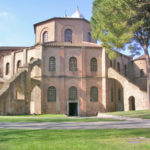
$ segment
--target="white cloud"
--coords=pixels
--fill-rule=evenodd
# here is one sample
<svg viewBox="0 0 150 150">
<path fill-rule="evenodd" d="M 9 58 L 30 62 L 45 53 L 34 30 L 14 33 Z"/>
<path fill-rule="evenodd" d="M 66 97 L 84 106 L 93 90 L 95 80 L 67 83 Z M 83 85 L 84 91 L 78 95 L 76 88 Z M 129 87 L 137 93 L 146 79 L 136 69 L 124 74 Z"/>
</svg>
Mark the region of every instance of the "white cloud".
<svg viewBox="0 0 150 150">
<path fill-rule="evenodd" d="M 8 16 L 9 15 L 8 12 L 0 12 L 0 17 L 3 16 Z"/>
</svg>

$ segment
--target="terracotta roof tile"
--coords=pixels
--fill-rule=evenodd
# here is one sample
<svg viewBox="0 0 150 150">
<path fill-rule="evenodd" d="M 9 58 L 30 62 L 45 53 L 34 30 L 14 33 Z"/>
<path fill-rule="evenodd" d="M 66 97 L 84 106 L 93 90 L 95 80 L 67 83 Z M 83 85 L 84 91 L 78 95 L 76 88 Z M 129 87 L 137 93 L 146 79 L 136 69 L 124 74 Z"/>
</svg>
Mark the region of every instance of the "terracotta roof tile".
<svg viewBox="0 0 150 150">
<path fill-rule="evenodd" d="M 5 46 L 1 46 L 0 49 L 0 51 L 12 51 L 26 48 L 28 47 L 13 47 Z"/>
<path fill-rule="evenodd" d="M 137 58 L 132 61 L 140 60 L 144 60 L 145 59 L 145 55 L 142 55 Z"/>
<path fill-rule="evenodd" d="M 95 43 L 86 42 L 78 43 L 64 42 L 48 42 L 43 45 L 48 46 L 60 46 L 73 47 L 92 47 L 101 48 L 103 47 Z"/>
</svg>

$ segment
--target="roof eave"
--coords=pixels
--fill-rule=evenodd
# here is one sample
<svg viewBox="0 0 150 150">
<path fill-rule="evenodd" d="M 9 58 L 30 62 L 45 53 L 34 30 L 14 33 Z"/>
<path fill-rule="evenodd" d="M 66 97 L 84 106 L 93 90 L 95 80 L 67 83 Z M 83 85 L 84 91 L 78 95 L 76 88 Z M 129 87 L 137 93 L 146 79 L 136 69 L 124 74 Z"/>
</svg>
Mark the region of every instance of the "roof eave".
<svg viewBox="0 0 150 150">
<path fill-rule="evenodd" d="M 36 29 L 35 31 L 36 26 L 44 23 L 49 22 L 53 20 L 60 19 L 66 19 L 79 20 L 83 20 L 87 22 L 88 24 L 89 22 L 87 19 L 83 18 L 79 18 L 65 17 L 54 17 L 52 18 L 51 18 L 41 22 L 39 22 L 33 25 L 34 27 L 34 33 L 36 33 Z"/>
</svg>

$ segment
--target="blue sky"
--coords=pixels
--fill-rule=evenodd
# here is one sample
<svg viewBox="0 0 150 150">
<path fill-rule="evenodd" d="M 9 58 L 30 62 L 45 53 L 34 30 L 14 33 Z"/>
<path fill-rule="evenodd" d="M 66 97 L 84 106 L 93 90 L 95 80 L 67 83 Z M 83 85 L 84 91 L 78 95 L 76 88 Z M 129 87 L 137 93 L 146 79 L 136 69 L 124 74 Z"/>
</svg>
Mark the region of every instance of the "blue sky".
<svg viewBox="0 0 150 150">
<path fill-rule="evenodd" d="M 92 15 L 92 4 L 94 0 L 0 0 L 0 46 L 30 46 L 34 45 L 35 41 L 34 31 L 33 28 L 33 24 L 54 17 L 63 17 L 65 13 L 65 9 L 67 14 L 69 16 L 70 16 L 74 13 L 78 5 L 80 11 L 84 16 L 86 19 L 90 20 L 90 19 Z"/>
</svg>

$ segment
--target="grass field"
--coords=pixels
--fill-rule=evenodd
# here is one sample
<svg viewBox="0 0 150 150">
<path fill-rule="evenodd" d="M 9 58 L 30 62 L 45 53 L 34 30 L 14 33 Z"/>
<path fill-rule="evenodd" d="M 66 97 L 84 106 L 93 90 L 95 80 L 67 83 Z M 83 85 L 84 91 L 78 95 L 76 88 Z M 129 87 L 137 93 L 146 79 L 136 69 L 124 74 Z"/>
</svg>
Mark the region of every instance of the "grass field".
<svg viewBox="0 0 150 150">
<path fill-rule="evenodd" d="M 24 115 L 14 116 L 16 115 L 12 116 L 0 116 L 0 122 L 91 122 L 106 121 L 118 121 L 120 120 L 110 119 L 105 119 L 93 117 L 89 118 L 68 118 L 67 116 L 63 115 L 48 114 L 46 115 Z"/>
<path fill-rule="evenodd" d="M 108 114 L 122 116 L 130 117 L 137 118 L 150 119 L 150 110 L 140 110 L 138 111 L 129 111 L 125 112 L 123 111 L 117 112 L 105 113 Z"/>
<path fill-rule="evenodd" d="M 149 150 L 150 148 L 150 129 L 123 129 L 119 130 L 115 129 L 105 130 L 13 130 L 1 129 L 0 132 L 0 150 Z"/>
<path fill-rule="evenodd" d="M 71 118 L 64 115 L 56 114 L 45 114 L 41 115 L 20 115 L 4 116 L 0 116 L 0 122 L 89 122 L 106 121 L 120 121 L 115 119 L 101 118 L 92 117 L 90 118 L 84 118 L 80 117 L 72 118 L 71 116 Z M 138 111 L 131 111 L 123 112 L 125 111 L 115 112 L 110 112 L 104 114 L 123 116 L 137 118 L 150 119 L 150 110 L 142 110 Z"/>
<path fill-rule="evenodd" d="M 38 115 L 13 115 L 1 116 L 4 117 L 20 117 L 18 118 L 25 117 L 29 117 L 29 118 L 33 117 L 38 118 L 38 117 L 47 118 L 67 118 L 67 116 L 63 114 L 38 114 L 40 115 L 36 114 Z"/>
</svg>

